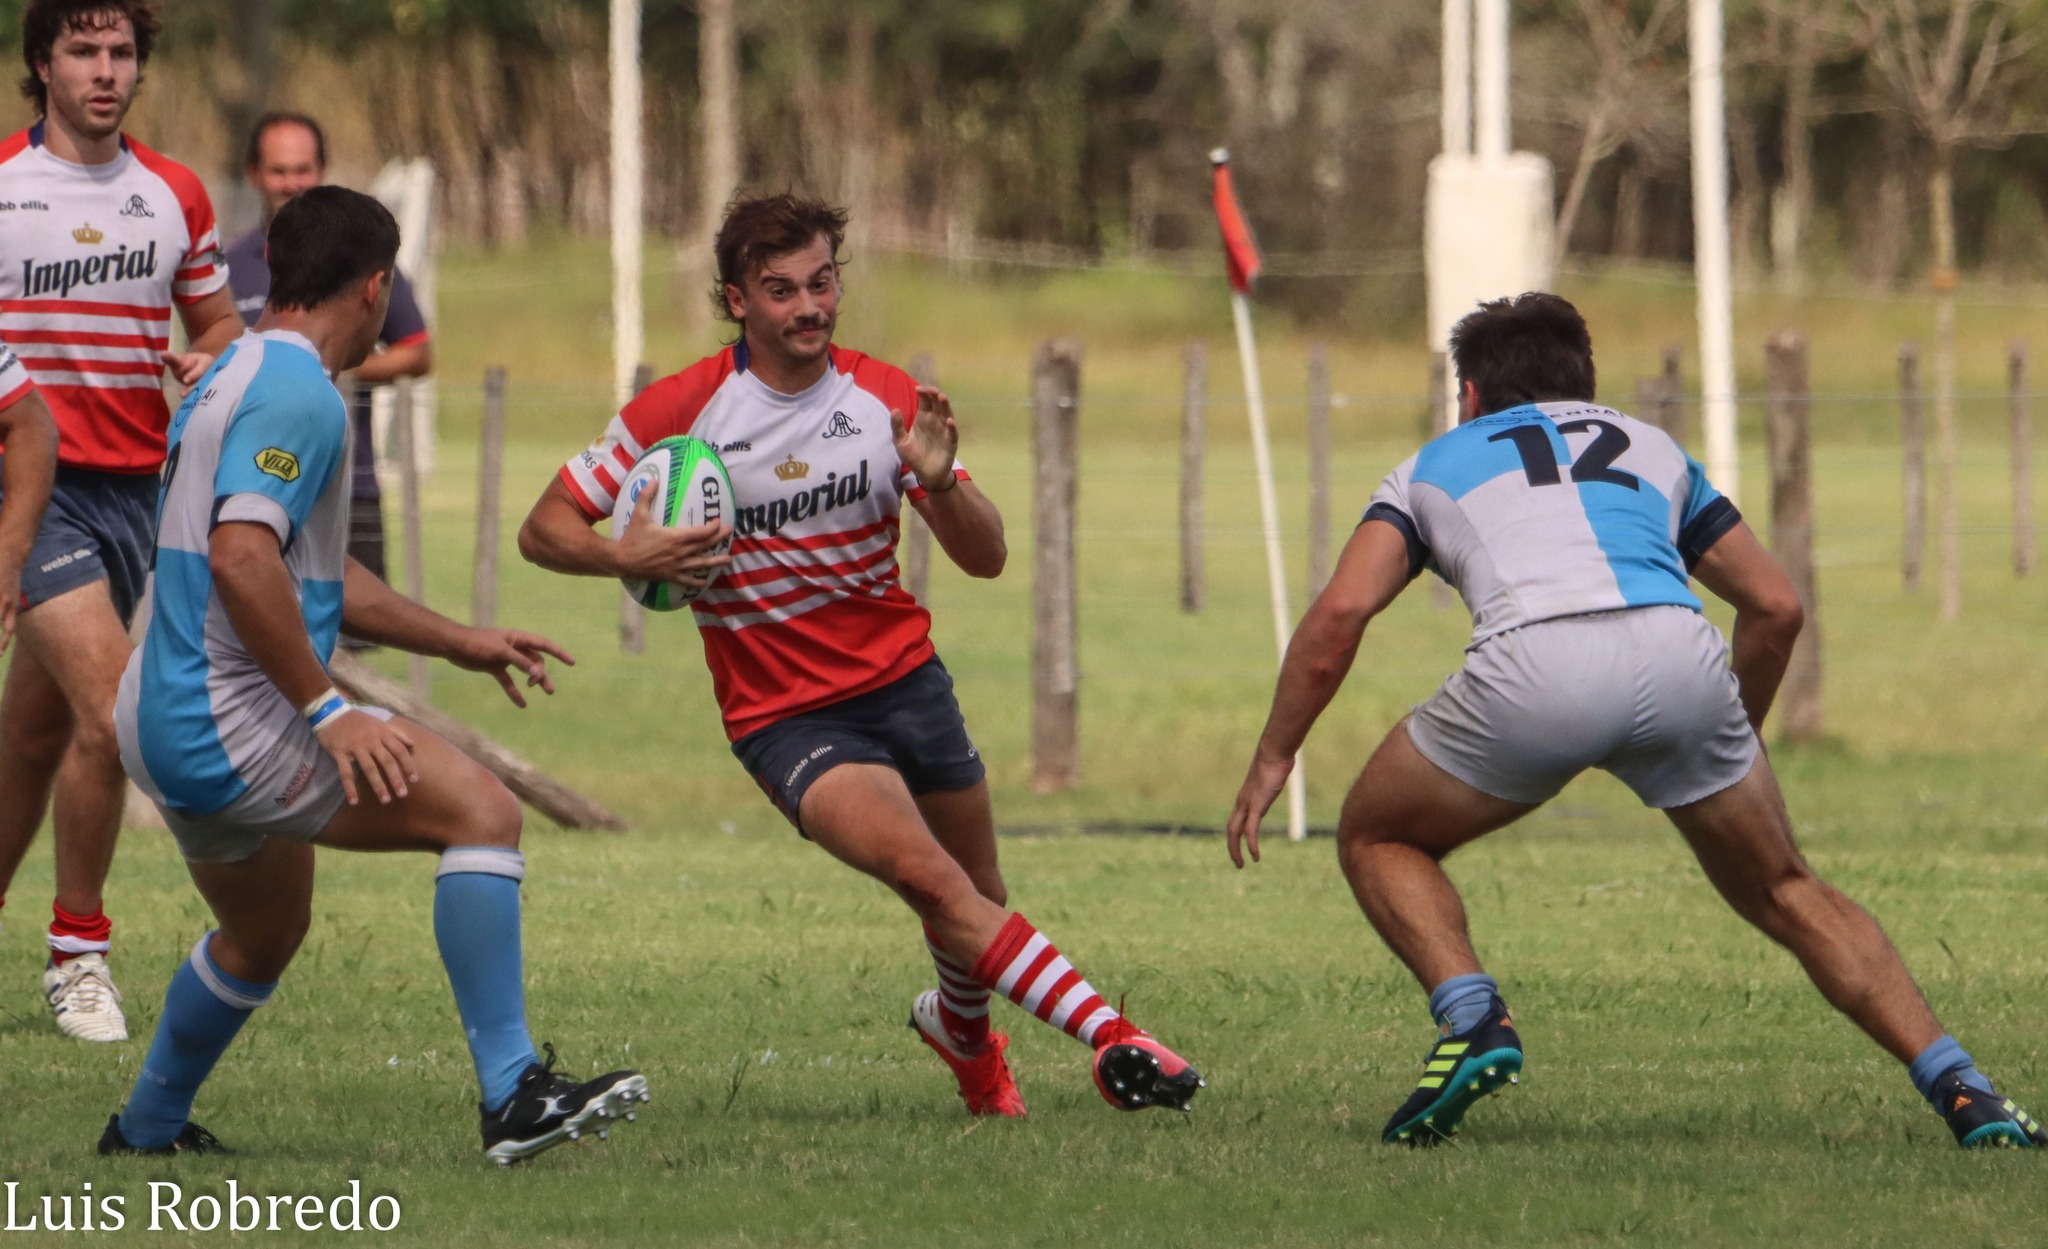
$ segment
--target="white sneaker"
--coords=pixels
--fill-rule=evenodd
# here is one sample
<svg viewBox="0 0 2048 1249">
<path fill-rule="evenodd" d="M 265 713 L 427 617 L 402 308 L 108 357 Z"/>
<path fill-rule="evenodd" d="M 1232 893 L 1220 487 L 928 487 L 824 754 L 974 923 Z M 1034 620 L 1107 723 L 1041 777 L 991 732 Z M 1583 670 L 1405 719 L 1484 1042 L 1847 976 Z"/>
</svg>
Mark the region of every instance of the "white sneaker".
<svg viewBox="0 0 2048 1249">
<path fill-rule="evenodd" d="M 113 984 L 105 957 L 95 952 L 73 957 L 61 966 L 48 968 L 43 977 L 44 991 L 61 1032 L 70 1037 L 95 1042 L 121 1042 L 129 1039 L 125 1018 L 119 1004 L 123 997 Z"/>
</svg>

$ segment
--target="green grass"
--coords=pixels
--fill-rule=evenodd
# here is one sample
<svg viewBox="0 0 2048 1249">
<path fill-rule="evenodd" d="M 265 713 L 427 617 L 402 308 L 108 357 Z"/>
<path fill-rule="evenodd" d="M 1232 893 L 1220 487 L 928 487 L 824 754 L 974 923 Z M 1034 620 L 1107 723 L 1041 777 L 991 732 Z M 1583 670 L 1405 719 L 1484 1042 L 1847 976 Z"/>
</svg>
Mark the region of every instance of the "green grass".
<svg viewBox="0 0 2048 1249">
<path fill-rule="evenodd" d="M 636 1125 L 504 1174 L 476 1147 L 468 1061 L 430 940 L 431 865 L 421 857 L 325 857 L 313 933 L 298 964 L 201 1096 L 200 1119 L 243 1152 L 234 1160 L 100 1163 L 89 1146 L 133 1079 L 143 1044 L 84 1049 L 55 1037 L 30 992 L 49 857 L 32 855 L 1 942 L 17 988 L 0 996 L 0 1178 L 41 1193 L 126 1193 L 130 1231 L 101 1240 L 180 1244 L 175 1232 L 144 1237 L 150 1180 L 329 1195 L 352 1180 L 403 1199 L 403 1243 L 809 1245 L 2039 1245 L 2048 1206 L 2039 1157 L 1962 1155 L 1892 1062 L 1825 1007 L 1791 962 L 1721 907 L 1671 832 L 1607 777 L 1581 779 L 1544 813 L 1452 860 L 1483 953 L 1508 990 L 1531 1057 L 1523 1087 L 1475 1109 L 1456 1148 L 1413 1154 L 1376 1143 L 1430 1037 L 1420 997 L 1356 912 L 1324 842 L 1273 845 L 1264 865 L 1236 874 L 1213 837 L 1013 836 L 1002 847 L 1015 899 L 1103 989 L 1201 1066 L 1213 1084 L 1191 1116 L 1116 1115 L 1091 1090 L 1082 1049 L 1004 1008 L 1031 1121 L 970 1123 L 941 1068 L 900 1024 L 931 972 L 901 904 L 794 837 L 728 755 L 688 620 L 654 616 L 645 657 L 617 653 L 615 588 L 548 577 L 518 562 L 508 532 L 554 467 L 603 423 L 600 283 L 572 251 L 535 257 L 563 301 L 560 321 L 500 316 L 450 282 L 443 337 L 449 436 L 429 497 L 429 602 L 460 616 L 470 593 L 476 368 L 516 360 L 500 619 L 553 633 L 582 657 L 555 700 L 521 715 L 483 679 L 437 669 L 433 698 L 633 820 L 623 837 L 529 829 L 526 940 L 533 1021 L 579 1070 L 630 1062 L 647 1070 L 657 1097 Z M 929 345 L 962 395 L 967 462 L 1010 520 L 1012 569 L 993 584 L 935 569 L 931 606 L 1007 828 L 1150 820 L 1220 825 L 1263 717 L 1274 667 L 1255 522 L 1220 317 L 1188 310 L 1206 285 L 1140 275 L 1001 285 L 891 269 L 890 320 L 873 328 L 891 354 Z M 1825 423 L 1816 456 L 1829 741 L 1776 754 L 1792 810 L 1817 867 L 1879 915 L 1956 1035 L 2037 1114 L 2048 1107 L 2039 1001 L 2048 968 L 2039 901 L 2048 885 L 2048 712 L 2036 691 L 2044 588 L 2009 574 L 1997 406 L 1981 404 L 1966 448 L 1967 610 L 1956 627 L 1898 589 L 1897 456 L 1851 419 Z M 1070 795 L 1029 790 L 1030 464 L 1020 394 L 1036 317 L 1089 336 L 1081 507 L 1083 785 Z M 1313 822 L 1326 826 L 1365 752 L 1459 661 L 1466 620 L 1417 588 L 1373 627 L 1354 675 L 1307 750 Z M 163 834 L 133 834 L 111 891 L 121 979 L 138 1036 L 206 916 Z M 1333 343 L 1342 390 L 1335 468 L 1338 531 L 1411 444 L 1415 403 L 1401 397 L 1398 343 Z M 1174 420 L 1182 333 L 1211 341 L 1210 610 L 1176 610 Z M 1269 342 L 1282 481 L 1304 479 L 1298 396 L 1277 393 L 1301 339 L 1281 331 Z M 1594 291 L 1652 360 L 1669 307 Z M 1875 315 L 1861 332 L 1865 380 L 1886 377 L 1894 325 Z M 1297 611 L 1305 577 L 1302 491 L 1283 494 Z M 475 275 L 527 281 L 512 264 L 475 261 Z"/>
</svg>

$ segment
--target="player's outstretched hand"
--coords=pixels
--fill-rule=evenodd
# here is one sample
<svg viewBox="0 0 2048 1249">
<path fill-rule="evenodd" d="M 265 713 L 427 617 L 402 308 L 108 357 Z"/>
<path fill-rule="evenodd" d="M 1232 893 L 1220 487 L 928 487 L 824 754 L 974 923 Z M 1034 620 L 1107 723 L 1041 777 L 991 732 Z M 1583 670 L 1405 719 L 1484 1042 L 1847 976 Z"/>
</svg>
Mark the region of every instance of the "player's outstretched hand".
<svg viewBox="0 0 2048 1249">
<path fill-rule="evenodd" d="M 216 357 L 211 354 L 200 352 L 177 353 L 166 351 L 159 353 L 162 363 L 179 385 L 188 388 L 195 384 L 212 365 Z"/>
<path fill-rule="evenodd" d="M 1234 865 L 1241 869 L 1244 865 L 1244 850 L 1248 847 L 1251 860 L 1257 862 L 1260 858 L 1259 834 L 1261 821 L 1276 800 L 1292 771 L 1293 758 L 1270 759 L 1257 753 L 1238 795 L 1227 826 L 1228 850 Z"/>
<path fill-rule="evenodd" d="M 730 563 L 730 555 L 710 553 L 732 533 L 730 524 L 723 521 L 690 527 L 666 528 L 658 522 L 652 509 L 656 490 L 644 490 L 634 507 L 626 532 L 614 546 L 619 563 L 618 575 L 653 582 L 670 582 L 701 588 L 717 569 Z"/>
<path fill-rule="evenodd" d="M 334 717 L 316 730 L 316 739 L 336 762 L 346 800 L 352 806 L 360 802 L 355 773 L 360 770 L 380 804 L 407 797 L 409 783 L 419 780 L 413 755 L 414 741 L 400 725 L 373 715 L 351 710 Z"/>
<path fill-rule="evenodd" d="M 569 666 L 575 666 L 574 658 L 558 645 L 539 635 L 511 629 L 472 629 L 464 629 L 447 658 L 456 666 L 467 670 L 491 673 L 517 707 L 524 709 L 527 703 L 510 670 L 516 668 L 525 676 L 527 687 L 539 686 L 545 694 L 553 695 L 554 687 L 546 666 L 546 658 L 551 656 Z"/>
<path fill-rule="evenodd" d="M 951 488 L 958 445 L 958 431 L 948 397 L 936 387 L 919 385 L 917 389 L 917 411 L 912 415 L 891 411 L 891 420 L 895 447 L 901 461 L 911 469 L 921 487 L 929 493 L 940 493 Z"/>
</svg>

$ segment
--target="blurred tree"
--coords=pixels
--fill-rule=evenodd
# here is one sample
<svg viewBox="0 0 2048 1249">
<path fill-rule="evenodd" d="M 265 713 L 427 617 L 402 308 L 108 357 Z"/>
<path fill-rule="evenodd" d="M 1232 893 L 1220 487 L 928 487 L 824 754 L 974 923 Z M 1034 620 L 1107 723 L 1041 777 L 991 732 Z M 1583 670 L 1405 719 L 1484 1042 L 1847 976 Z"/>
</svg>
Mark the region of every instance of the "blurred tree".
<svg viewBox="0 0 2048 1249">
<path fill-rule="evenodd" d="M 1554 254 L 1561 263 L 1569 251 L 1590 182 L 1598 165 L 1647 132 L 1661 112 L 1682 96 L 1686 80 L 1681 65 L 1686 0 L 1571 0 L 1568 9 L 1578 22 L 1591 63 L 1588 71 L 1567 79 L 1563 105 L 1579 119 L 1580 139 L 1556 222 Z"/>
<path fill-rule="evenodd" d="M 1936 311 L 1935 388 L 1940 544 L 1940 615 L 1945 622 L 1959 619 L 1962 597 L 1959 503 L 1955 478 L 1957 443 L 1955 404 L 1955 296 L 1957 257 L 1954 182 L 1956 154 L 1963 147 L 2002 148 L 2025 134 L 2042 132 L 2041 120 L 2023 111 L 2016 96 L 2014 67 L 2039 44 L 2035 33 L 2015 31 L 2015 22 L 2029 15 L 2017 0 L 1856 0 L 1865 18 L 1872 74 L 1890 106 L 1909 117 L 1933 150 L 1927 190 L 1934 253 L 1932 277 Z"/>
</svg>

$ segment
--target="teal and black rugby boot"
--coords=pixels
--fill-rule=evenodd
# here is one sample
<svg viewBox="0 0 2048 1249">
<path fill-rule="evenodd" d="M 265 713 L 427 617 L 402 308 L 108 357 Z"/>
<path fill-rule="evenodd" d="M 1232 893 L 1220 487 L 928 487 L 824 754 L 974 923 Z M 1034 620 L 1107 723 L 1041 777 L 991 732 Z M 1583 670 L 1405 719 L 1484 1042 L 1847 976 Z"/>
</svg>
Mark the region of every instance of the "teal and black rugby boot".
<svg viewBox="0 0 2048 1249">
<path fill-rule="evenodd" d="M 1425 1059 L 1424 1073 L 1414 1093 L 1394 1114 L 1383 1130 L 1382 1141 L 1420 1146 L 1434 1145 L 1451 1137 L 1468 1108 L 1479 1099 L 1517 1081 L 1525 1059 L 1505 1003 L 1497 996 L 1492 999 L 1486 1018 L 1468 1031 L 1439 1038 Z"/>
<path fill-rule="evenodd" d="M 2048 1148 L 2048 1134 L 2039 1122 L 2009 1099 L 1994 1092 L 1988 1093 L 1963 1083 L 1958 1072 L 1950 1071 L 1935 1083 L 1934 1105 L 1953 1132 L 1959 1145 L 1965 1149 L 1992 1147 Z"/>
</svg>

